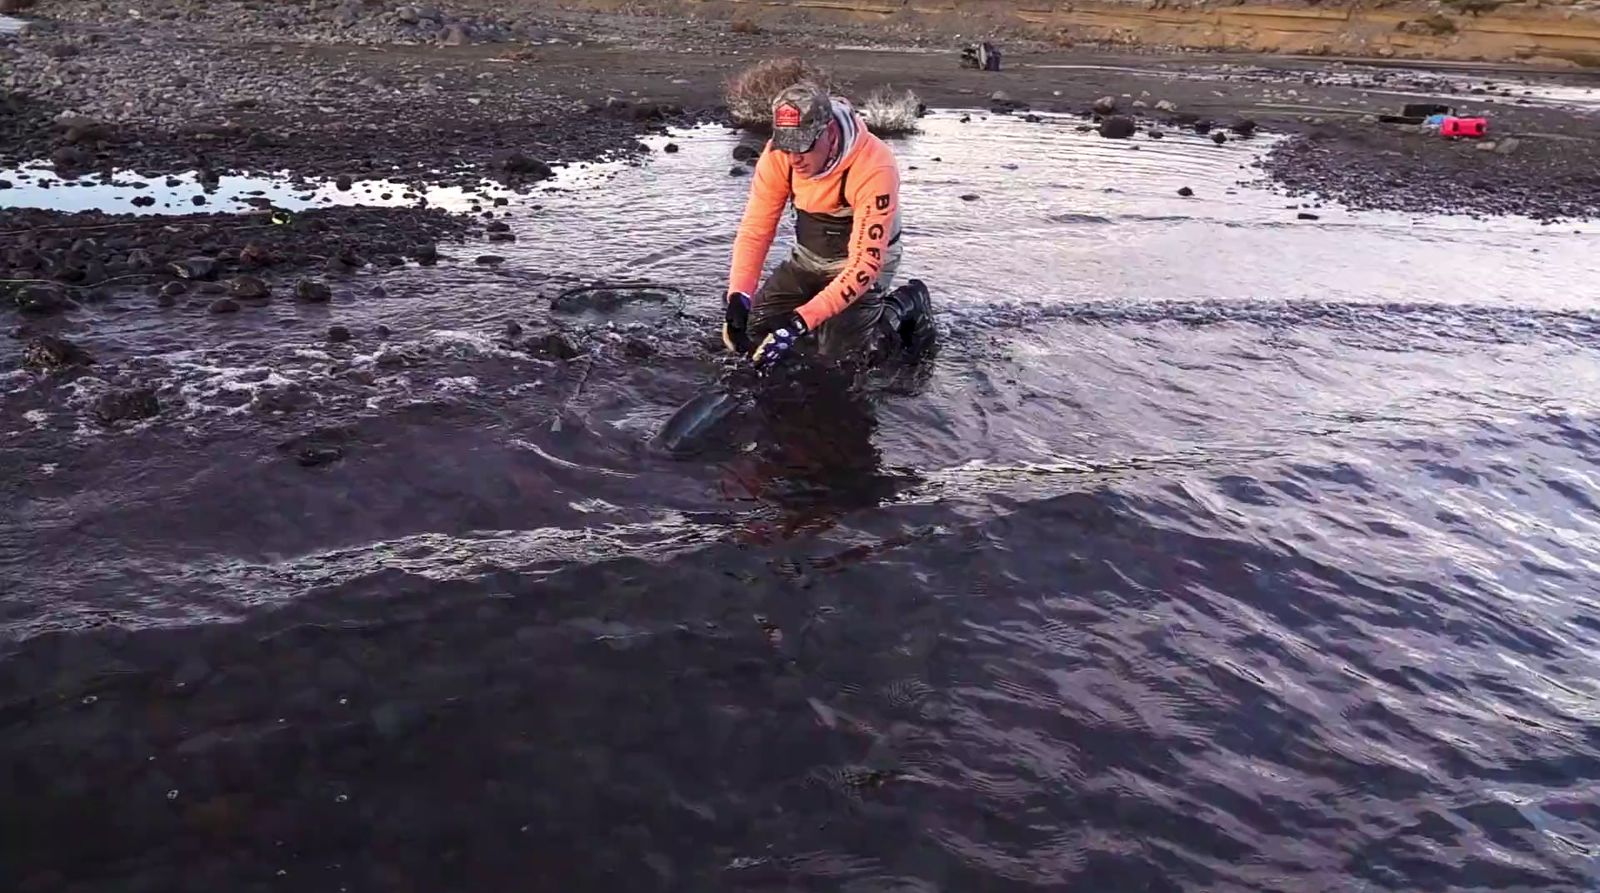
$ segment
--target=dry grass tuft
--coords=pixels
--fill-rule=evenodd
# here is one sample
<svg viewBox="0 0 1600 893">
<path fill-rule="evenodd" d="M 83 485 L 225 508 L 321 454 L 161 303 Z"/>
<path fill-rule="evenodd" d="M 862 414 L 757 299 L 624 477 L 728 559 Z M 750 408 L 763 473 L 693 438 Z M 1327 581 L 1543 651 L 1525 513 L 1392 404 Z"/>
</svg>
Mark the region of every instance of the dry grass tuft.
<svg viewBox="0 0 1600 893">
<path fill-rule="evenodd" d="M 736 126 L 760 130 L 771 129 L 771 101 L 780 92 L 799 81 L 809 81 L 831 90 L 831 78 L 825 70 L 797 58 L 773 58 L 756 63 L 734 74 L 724 85 L 724 97 L 731 117 Z"/>
<path fill-rule="evenodd" d="M 869 129 L 878 136 L 896 136 L 914 133 L 920 129 L 918 123 L 922 105 L 919 97 L 911 90 L 895 90 L 890 87 L 880 87 L 867 95 L 859 110 Z"/>
</svg>

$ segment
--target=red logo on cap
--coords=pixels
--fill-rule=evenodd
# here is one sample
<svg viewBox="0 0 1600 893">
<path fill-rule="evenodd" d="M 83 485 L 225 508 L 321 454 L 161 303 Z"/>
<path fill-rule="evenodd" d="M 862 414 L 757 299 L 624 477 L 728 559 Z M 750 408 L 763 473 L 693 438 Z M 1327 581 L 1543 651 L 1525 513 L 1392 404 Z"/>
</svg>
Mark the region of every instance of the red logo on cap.
<svg viewBox="0 0 1600 893">
<path fill-rule="evenodd" d="M 775 127 L 796 128 L 802 125 L 802 112 L 798 107 L 791 105 L 782 105 L 775 111 Z"/>
</svg>

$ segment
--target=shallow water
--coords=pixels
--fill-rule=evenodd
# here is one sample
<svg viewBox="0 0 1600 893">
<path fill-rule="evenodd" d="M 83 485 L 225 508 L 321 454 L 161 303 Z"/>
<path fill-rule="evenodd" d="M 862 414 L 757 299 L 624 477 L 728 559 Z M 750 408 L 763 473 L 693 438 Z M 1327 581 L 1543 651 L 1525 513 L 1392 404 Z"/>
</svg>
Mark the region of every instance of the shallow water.
<svg viewBox="0 0 1600 893">
<path fill-rule="evenodd" d="M 647 449 L 655 428 L 721 372 L 704 348 L 747 178 L 730 176 L 732 137 L 712 128 L 670 137 L 682 150 L 512 202 L 513 245 L 466 245 L 455 262 L 340 280 L 329 307 L 278 304 L 225 318 L 129 296 L 61 324 L 101 362 L 74 380 L 0 379 L 0 452 L 11 470 L 0 520 L 0 750 L 13 770 L 0 776 L 0 861 L 45 889 L 433 889 L 890 890 L 1589 890 L 1600 880 L 1600 575 L 1600 367 L 1591 297 L 1593 229 L 1306 208 L 1251 184 L 1268 137 L 1219 147 L 1191 135 L 1110 143 L 1062 122 L 939 114 L 897 148 L 904 164 L 908 274 L 930 282 L 946 338 L 932 369 L 861 394 L 773 391 L 719 451 L 681 462 Z M 683 289 L 682 314 L 628 307 L 609 324 L 550 314 L 550 298 L 591 279 L 665 282 Z M 105 388 L 153 384 L 165 408 L 156 419 L 111 432 L 93 424 L 88 407 Z M 512 319 L 534 334 L 560 328 L 584 353 L 568 363 L 535 357 L 499 336 Z M 295 460 L 306 445 L 342 449 L 338 462 L 306 469 Z M 323 343 L 330 321 L 352 328 L 350 344 Z"/>
</svg>

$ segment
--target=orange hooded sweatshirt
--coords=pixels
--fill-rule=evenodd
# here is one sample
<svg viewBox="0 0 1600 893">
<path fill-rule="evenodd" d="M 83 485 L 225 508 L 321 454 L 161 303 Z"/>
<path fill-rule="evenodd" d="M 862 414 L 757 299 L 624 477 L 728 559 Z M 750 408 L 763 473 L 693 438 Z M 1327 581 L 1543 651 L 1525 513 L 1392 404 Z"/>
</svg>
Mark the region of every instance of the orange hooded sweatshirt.
<svg viewBox="0 0 1600 893">
<path fill-rule="evenodd" d="M 823 290 L 797 310 L 811 330 L 843 310 L 872 287 L 880 274 L 889 245 L 898 238 L 898 199 L 899 179 L 896 159 L 889 147 L 870 133 L 862 120 L 849 111 L 856 129 L 854 141 L 832 168 L 811 180 L 795 173 L 786 153 L 774 150 L 769 142 L 757 164 L 749 196 L 734 244 L 728 290 L 753 295 L 786 205 L 792 200 L 797 211 L 831 216 L 848 208 L 852 221 L 844 267 Z"/>
</svg>

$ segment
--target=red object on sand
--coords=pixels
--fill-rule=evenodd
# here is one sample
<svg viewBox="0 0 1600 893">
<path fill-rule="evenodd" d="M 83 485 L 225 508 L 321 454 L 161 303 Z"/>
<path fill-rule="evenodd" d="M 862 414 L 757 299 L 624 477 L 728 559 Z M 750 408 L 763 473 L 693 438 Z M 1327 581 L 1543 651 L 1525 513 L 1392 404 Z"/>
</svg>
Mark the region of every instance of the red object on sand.
<svg viewBox="0 0 1600 893">
<path fill-rule="evenodd" d="M 1469 118 L 1447 117 L 1440 124 L 1440 135 L 1449 138 L 1480 138 L 1486 135 L 1488 126 L 1488 119 L 1480 117 Z"/>
</svg>

